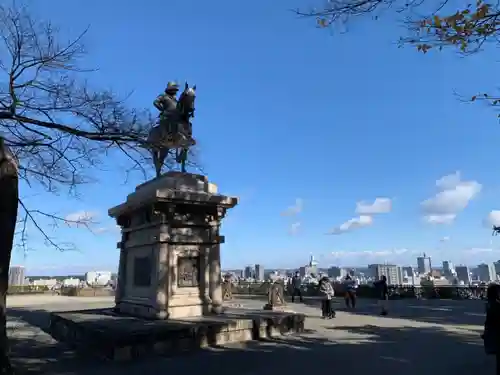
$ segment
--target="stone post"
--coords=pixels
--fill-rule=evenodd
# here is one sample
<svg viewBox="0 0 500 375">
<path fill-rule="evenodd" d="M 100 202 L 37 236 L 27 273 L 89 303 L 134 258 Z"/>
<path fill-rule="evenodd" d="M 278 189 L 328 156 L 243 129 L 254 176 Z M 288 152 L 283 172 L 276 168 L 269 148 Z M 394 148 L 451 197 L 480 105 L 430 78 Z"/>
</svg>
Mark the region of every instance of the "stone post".
<svg viewBox="0 0 500 375">
<path fill-rule="evenodd" d="M 263 310 L 272 310 L 285 311 L 286 307 L 286 303 L 284 297 L 284 285 L 282 281 L 272 281 L 269 286 L 268 293 L 268 302 L 264 305 Z"/>
</svg>

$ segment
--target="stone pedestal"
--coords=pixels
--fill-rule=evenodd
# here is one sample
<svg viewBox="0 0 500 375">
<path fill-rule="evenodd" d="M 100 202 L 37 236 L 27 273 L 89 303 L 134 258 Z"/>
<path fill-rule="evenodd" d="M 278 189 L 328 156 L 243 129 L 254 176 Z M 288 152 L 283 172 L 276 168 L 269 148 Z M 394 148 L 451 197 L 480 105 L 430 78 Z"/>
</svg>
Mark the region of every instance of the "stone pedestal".
<svg viewBox="0 0 500 375">
<path fill-rule="evenodd" d="M 120 251 L 120 257 L 115 304 L 116 312 L 144 318 L 163 319 L 172 319 L 198 316 L 221 311 L 222 305 L 221 271 L 220 266 L 220 244 L 224 242 L 224 237 L 219 234 L 220 225 L 227 209 L 234 207 L 237 203 L 237 198 L 217 194 L 217 187 L 209 182 L 205 176 L 176 172 L 170 172 L 160 177 L 138 186 L 133 194 L 128 195 L 126 202 L 109 210 L 109 215 L 115 218 L 122 231 L 122 240 L 117 244 Z"/>
</svg>

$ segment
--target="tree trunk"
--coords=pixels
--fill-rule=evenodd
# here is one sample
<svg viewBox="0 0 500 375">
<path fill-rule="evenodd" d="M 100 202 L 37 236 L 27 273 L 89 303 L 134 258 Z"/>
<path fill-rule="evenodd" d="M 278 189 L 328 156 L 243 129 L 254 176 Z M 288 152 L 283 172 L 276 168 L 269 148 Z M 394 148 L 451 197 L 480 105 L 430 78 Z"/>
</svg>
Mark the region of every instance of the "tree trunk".
<svg viewBox="0 0 500 375">
<path fill-rule="evenodd" d="M 3 140 L 0 136 L 0 374 L 13 374 L 8 355 L 9 351 L 6 324 L 6 299 L 8 287 L 8 280 L 9 268 L 16 224 L 19 198 L 18 189 L 18 173 L 17 162 Z"/>
</svg>

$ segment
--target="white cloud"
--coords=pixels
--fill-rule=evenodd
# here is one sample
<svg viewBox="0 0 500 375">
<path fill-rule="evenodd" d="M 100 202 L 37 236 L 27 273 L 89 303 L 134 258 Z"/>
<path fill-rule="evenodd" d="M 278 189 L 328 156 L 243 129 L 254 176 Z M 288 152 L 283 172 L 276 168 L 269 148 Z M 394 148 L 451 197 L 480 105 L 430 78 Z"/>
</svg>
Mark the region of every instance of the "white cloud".
<svg viewBox="0 0 500 375">
<path fill-rule="evenodd" d="M 430 224 L 451 224 L 457 216 L 454 214 L 448 214 L 446 215 L 430 215 L 424 216 L 424 221 L 425 221 Z"/>
<path fill-rule="evenodd" d="M 113 235 L 120 232 L 121 231 L 121 227 L 115 224 L 115 225 L 106 226 L 100 227 L 95 228 L 90 230 L 95 234 L 111 234 Z"/>
<path fill-rule="evenodd" d="M 409 249 L 402 248 L 400 249 L 393 249 L 374 251 L 337 251 L 330 253 L 334 258 L 345 259 L 350 259 L 357 258 L 361 259 L 372 258 L 385 258 L 383 260 L 387 260 L 388 258 L 392 258 L 403 255 L 411 253 Z"/>
<path fill-rule="evenodd" d="M 498 249 L 488 248 L 471 248 L 463 251 L 465 254 L 472 255 L 482 254 L 489 253 L 496 253 L 500 251 Z"/>
<path fill-rule="evenodd" d="M 289 207 L 284 211 L 280 214 L 283 216 L 293 216 L 299 214 L 303 209 L 303 201 L 301 198 L 297 198 L 294 205 Z"/>
<path fill-rule="evenodd" d="M 415 258 L 425 252 L 432 257 L 433 263 L 438 264 L 445 260 L 451 261 L 455 264 L 469 264 L 474 265 L 480 263 L 490 263 L 500 258 L 500 246 L 495 245 L 495 243 L 489 244 L 485 243 L 474 246 L 461 248 L 459 247 L 435 249 L 429 252 L 422 249 L 398 248 L 376 249 L 362 251 L 348 250 L 341 250 L 332 251 L 329 256 L 325 261 L 329 261 L 334 264 L 354 266 L 359 265 L 364 266 L 375 263 L 386 263 L 402 265 L 415 264 Z"/>
<path fill-rule="evenodd" d="M 364 227 L 371 226 L 373 223 L 373 215 L 378 214 L 387 213 L 391 211 L 392 207 L 392 203 L 391 199 L 387 198 L 381 198 L 377 198 L 371 203 L 364 201 L 357 202 L 356 207 L 356 212 L 359 216 L 351 219 L 345 222 L 339 226 L 334 228 L 326 234 L 333 234 L 335 235 L 345 233 L 357 229 Z"/>
<path fill-rule="evenodd" d="M 484 221 L 485 226 L 489 227 L 496 226 L 500 226 L 500 210 L 492 210 Z"/>
<path fill-rule="evenodd" d="M 445 236 L 441 238 L 440 241 L 441 242 L 446 242 L 450 241 L 450 237 L 449 236 Z"/>
<path fill-rule="evenodd" d="M 301 226 L 301 224 L 300 222 L 296 222 L 292 224 L 291 225 L 289 229 L 289 233 L 292 235 L 296 235 L 299 230 Z"/>
<path fill-rule="evenodd" d="M 386 213 L 390 212 L 392 208 L 392 202 L 390 198 L 376 198 L 372 203 L 368 203 L 364 201 L 358 202 L 356 205 L 356 213 L 362 215 L 370 215 Z"/>
<path fill-rule="evenodd" d="M 449 190 L 453 189 L 461 183 L 461 175 L 460 171 L 456 171 L 455 173 L 448 175 L 444 176 L 436 181 L 436 187 L 440 190 Z"/>
<path fill-rule="evenodd" d="M 373 223 L 373 217 L 366 215 L 361 215 L 361 216 L 353 218 L 347 221 L 339 226 L 332 229 L 328 234 L 333 234 L 333 235 L 345 233 L 353 230 L 372 225 Z"/>
<path fill-rule="evenodd" d="M 460 171 L 453 174 L 445 176 L 435 182 L 439 191 L 435 196 L 426 200 L 421 203 L 421 208 L 424 215 L 424 220 L 433 224 L 447 224 L 453 222 L 457 215 L 466 208 L 470 201 L 476 197 L 483 186 L 476 181 L 462 181 Z"/>
<path fill-rule="evenodd" d="M 93 211 L 79 211 L 68 214 L 64 219 L 69 226 L 74 227 L 83 226 L 91 224 L 95 222 L 98 216 L 98 213 Z"/>
</svg>

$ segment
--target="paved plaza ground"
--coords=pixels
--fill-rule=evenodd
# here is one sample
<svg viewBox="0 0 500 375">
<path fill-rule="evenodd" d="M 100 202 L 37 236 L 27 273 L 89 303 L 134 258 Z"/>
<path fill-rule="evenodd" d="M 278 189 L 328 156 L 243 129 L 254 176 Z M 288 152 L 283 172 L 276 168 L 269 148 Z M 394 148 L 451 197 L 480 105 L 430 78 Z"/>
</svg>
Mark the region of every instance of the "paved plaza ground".
<svg viewBox="0 0 500 375">
<path fill-rule="evenodd" d="M 289 336 L 265 342 L 231 345 L 180 357 L 124 364 L 106 363 L 87 358 L 81 358 L 62 344 L 56 342 L 43 330 L 47 328 L 49 311 L 58 311 L 108 307 L 112 305 L 112 299 L 108 297 L 86 297 L 37 296 L 33 297 L 9 297 L 9 324 L 12 340 L 12 356 L 22 373 L 110 375 L 119 374 L 144 374 L 159 370 L 178 371 L 182 373 L 193 373 L 200 371 L 207 373 L 231 373 L 245 375 L 268 375 L 282 372 L 295 373 L 312 372 L 317 373 L 340 372 L 352 375 L 380 373 L 389 373 L 410 375 L 434 372 L 444 374 L 465 375 L 477 370 L 483 374 L 494 373 L 494 360 L 485 355 L 479 337 L 484 319 L 484 301 L 424 301 L 410 300 L 392 301 L 391 314 L 387 317 L 379 317 L 376 305 L 370 300 L 361 300 L 356 310 L 347 312 L 343 308 L 341 299 L 335 302 L 339 309 L 336 320 L 325 320 L 319 319 L 318 301 L 309 299 L 302 303 L 289 304 L 293 310 L 306 314 L 306 332 L 298 336 Z M 231 304 L 253 309 L 262 308 L 263 300 L 246 298 L 231 301 Z"/>
</svg>

